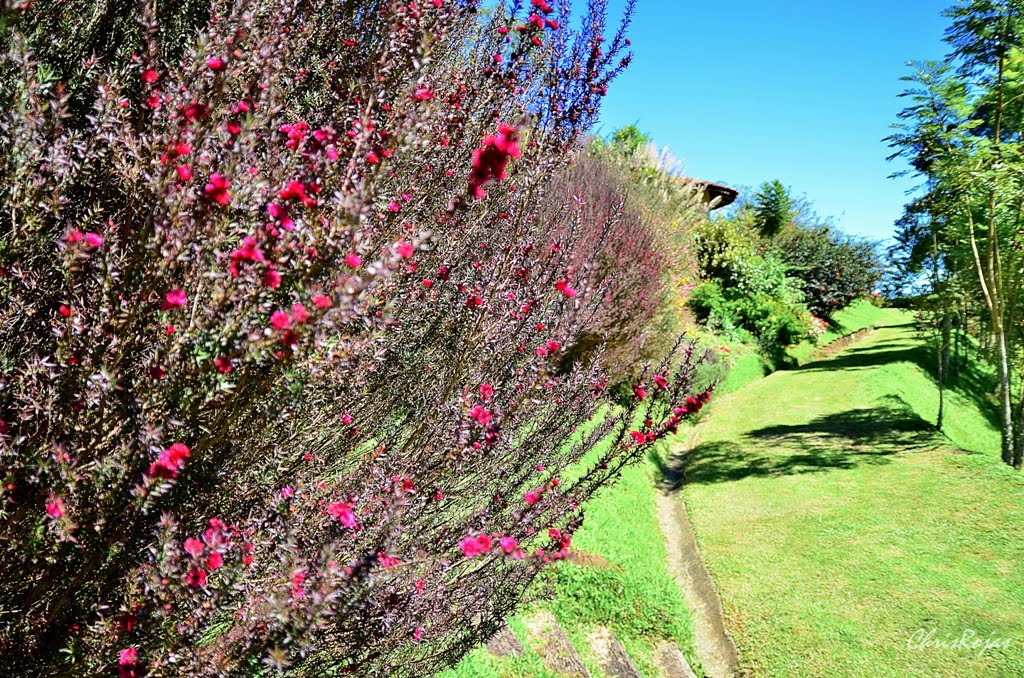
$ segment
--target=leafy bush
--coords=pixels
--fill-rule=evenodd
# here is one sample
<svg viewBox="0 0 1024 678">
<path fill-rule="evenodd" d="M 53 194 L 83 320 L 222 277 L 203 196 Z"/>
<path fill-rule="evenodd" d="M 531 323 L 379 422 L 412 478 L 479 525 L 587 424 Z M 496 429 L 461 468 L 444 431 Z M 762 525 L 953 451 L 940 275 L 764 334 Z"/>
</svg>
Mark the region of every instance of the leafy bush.
<svg viewBox="0 0 1024 678">
<path fill-rule="evenodd" d="M 773 250 L 790 268 L 789 275 L 799 279 L 808 308 L 817 316 L 827 319 L 853 301 L 869 293 L 881 275 L 881 268 L 875 248 L 871 243 L 850 237 L 823 226 L 791 229 L 779 235 L 773 243 Z"/>
<path fill-rule="evenodd" d="M 705 281 L 691 293 L 690 304 L 698 319 L 714 331 L 721 332 L 735 340 L 746 341 L 752 337 L 766 354 L 780 357 L 786 347 L 804 338 L 811 329 L 811 317 L 804 303 L 798 280 L 788 277 L 786 265 L 775 256 L 756 254 L 756 239 L 734 219 L 716 219 L 697 229 L 694 235 L 697 256 Z"/>
<path fill-rule="evenodd" d="M 47 59 L 68 69 L 43 68 L 27 50 L 43 20 L 30 5 L 5 10 L 0 157 L 0 441 L 3 476 L 0 651 L 12 675 L 247 676 L 270 670 L 404 676 L 430 674 L 494 632 L 542 565 L 563 557 L 589 498 L 710 397 L 693 382 L 703 356 L 687 345 L 674 361 L 635 374 L 635 398 L 624 409 L 609 408 L 601 360 L 569 367 L 560 359 L 582 336 L 599 330 L 605 291 L 644 284 L 611 266 L 586 268 L 623 243 L 577 205 L 541 220 L 543 191 L 594 119 L 607 84 L 628 61 L 622 29 L 608 36 L 598 2 L 577 33 L 568 33 L 569 5 L 500 8 L 481 21 L 472 2 L 381 3 L 258 0 L 212 6 L 210 24 L 195 35 L 144 15 L 133 56 L 91 63 L 88 78 L 73 73 L 81 46 L 57 29 Z M 183 36 L 180 51 L 157 44 L 167 32 Z"/>
</svg>

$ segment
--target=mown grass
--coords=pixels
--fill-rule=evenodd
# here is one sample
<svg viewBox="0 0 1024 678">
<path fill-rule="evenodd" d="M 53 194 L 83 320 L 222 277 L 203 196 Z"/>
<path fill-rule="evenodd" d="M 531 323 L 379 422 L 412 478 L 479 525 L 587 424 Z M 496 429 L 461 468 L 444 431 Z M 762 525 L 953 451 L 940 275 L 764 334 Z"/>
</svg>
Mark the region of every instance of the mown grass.
<svg viewBox="0 0 1024 678">
<path fill-rule="evenodd" d="M 848 335 L 877 324 L 884 315 L 885 311 L 866 300 L 862 299 L 855 302 L 835 315 L 829 328 L 817 343 L 806 341 L 789 348 L 786 353 L 789 359 L 799 365 L 804 363 L 811 359 L 820 348 Z"/>
<path fill-rule="evenodd" d="M 975 400 L 955 391 L 948 400 L 946 435 L 933 430 L 937 393 L 934 378 L 925 370 L 933 359 L 910 324 L 910 315 L 887 309 L 878 330 L 832 358 L 774 374 L 717 400 L 683 463 L 686 483 L 683 491 L 703 557 L 721 593 L 729 627 L 739 647 L 747 671 L 758 676 L 1021 676 L 1024 668 L 1024 479 L 998 461 L 998 435 Z M 936 647 L 964 638 L 993 640 L 995 647 Z"/>
</svg>

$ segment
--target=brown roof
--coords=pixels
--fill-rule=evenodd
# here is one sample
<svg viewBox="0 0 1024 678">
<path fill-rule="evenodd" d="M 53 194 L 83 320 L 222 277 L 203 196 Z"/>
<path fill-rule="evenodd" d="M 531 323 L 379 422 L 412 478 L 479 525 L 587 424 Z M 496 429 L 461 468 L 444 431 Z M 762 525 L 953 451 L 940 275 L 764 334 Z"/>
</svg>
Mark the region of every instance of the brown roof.
<svg viewBox="0 0 1024 678">
<path fill-rule="evenodd" d="M 727 206 L 735 201 L 739 195 L 737 190 L 722 184 L 713 183 L 691 178 L 685 178 L 686 183 L 696 184 L 703 187 L 703 200 L 710 210 L 718 209 Z"/>
</svg>

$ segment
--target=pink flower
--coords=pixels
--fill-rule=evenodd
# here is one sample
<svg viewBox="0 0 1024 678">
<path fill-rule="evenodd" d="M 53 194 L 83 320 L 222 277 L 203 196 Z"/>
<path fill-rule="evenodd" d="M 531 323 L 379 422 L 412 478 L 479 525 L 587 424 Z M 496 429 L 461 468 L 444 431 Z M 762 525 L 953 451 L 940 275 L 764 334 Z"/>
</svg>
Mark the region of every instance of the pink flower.
<svg viewBox="0 0 1024 678">
<path fill-rule="evenodd" d="M 162 306 L 162 310 L 170 310 L 170 309 L 183 307 L 186 303 L 187 297 L 184 291 L 180 289 L 172 289 L 166 293 Z"/>
<path fill-rule="evenodd" d="M 93 232 L 89 232 L 84 235 L 85 243 L 86 241 L 87 245 L 93 248 L 98 248 L 102 245 L 104 241 L 101 235 Z"/>
<path fill-rule="evenodd" d="M 397 246 L 396 250 L 398 255 L 402 258 L 407 259 L 412 257 L 414 253 L 414 247 L 409 243 L 404 241 L 400 241 Z"/>
<path fill-rule="evenodd" d="M 422 628 L 418 628 L 414 630 L 412 635 L 415 642 L 421 641 L 424 632 Z"/>
<path fill-rule="evenodd" d="M 520 158 L 521 150 L 518 145 L 517 128 L 503 123 L 499 127 L 498 134 L 488 136 L 483 139 L 483 146 L 474 151 L 472 157 L 472 169 L 468 179 L 469 193 L 478 199 L 486 198 L 486 192 L 482 189 L 485 184 L 504 180 L 507 175 L 507 168 L 510 158 Z"/>
<path fill-rule="evenodd" d="M 205 549 L 204 543 L 199 539 L 192 537 L 188 537 L 184 543 L 184 549 L 188 554 L 194 558 L 199 557 Z"/>
<path fill-rule="evenodd" d="M 219 57 L 212 57 L 207 59 L 206 64 L 209 69 L 216 72 L 224 69 L 225 63 L 223 59 Z"/>
<path fill-rule="evenodd" d="M 294 321 L 300 324 L 305 323 L 309 318 L 309 314 L 304 305 L 300 303 L 296 303 L 291 307 L 292 317 Z"/>
<path fill-rule="evenodd" d="M 428 88 L 417 88 L 413 96 L 414 100 L 419 102 L 428 101 L 434 98 L 433 92 Z"/>
<path fill-rule="evenodd" d="M 138 659 L 136 648 L 125 648 L 120 651 L 119 656 L 119 665 L 123 666 L 137 663 Z"/>
<path fill-rule="evenodd" d="M 230 184 L 228 180 L 219 173 L 211 173 L 208 183 L 204 186 L 204 191 L 207 197 L 215 202 L 222 207 L 226 206 L 230 202 L 231 194 L 229 190 Z"/>
<path fill-rule="evenodd" d="M 205 587 L 207 579 L 207 574 L 205 570 L 193 566 L 188 573 L 185 580 L 187 585 L 193 588 Z"/>
<path fill-rule="evenodd" d="M 206 567 L 212 571 L 220 568 L 223 564 L 223 557 L 221 553 L 217 552 L 212 552 L 209 556 L 206 561 Z"/>
<path fill-rule="evenodd" d="M 280 492 L 280 496 L 284 499 L 290 499 L 294 493 L 294 489 L 290 486 L 286 486 L 281 488 Z"/>
<path fill-rule="evenodd" d="M 667 388 L 668 384 L 667 379 L 663 375 L 655 374 L 652 379 L 658 387 L 663 389 Z"/>
<path fill-rule="evenodd" d="M 383 551 L 377 552 L 377 561 L 384 569 L 394 567 L 400 564 L 399 560 Z"/>
<path fill-rule="evenodd" d="M 500 539 L 499 543 L 502 549 L 506 554 L 510 554 L 514 552 L 518 547 L 518 543 L 513 537 L 509 536 L 505 536 Z"/>
<path fill-rule="evenodd" d="M 553 340 L 549 340 L 551 341 L 546 342 L 546 347 L 548 351 L 553 353 L 560 351 L 560 346 L 559 342 Z"/>
<path fill-rule="evenodd" d="M 268 268 L 262 279 L 264 285 L 272 289 L 276 289 L 281 284 L 282 276 L 273 268 Z"/>
<path fill-rule="evenodd" d="M 138 654 L 136 648 L 124 648 L 119 652 L 118 667 L 118 678 L 140 678 L 142 674 L 139 670 L 138 662 Z"/>
<path fill-rule="evenodd" d="M 568 281 L 564 280 L 559 280 L 556 284 L 556 289 L 564 294 L 567 298 L 573 298 L 576 296 L 576 292 L 574 288 L 569 285 Z"/>
<path fill-rule="evenodd" d="M 279 310 L 271 314 L 270 322 L 273 328 L 277 330 L 283 330 L 291 327 L 291 319 L 289 315 L 283 311 Z"/>
<path fill-rule="evenodd" d="M 63 500 L 57 496 L 53 496 L 45 505 L 46 512 L 52 519 L 59 519 L 65 515 L 65 506 Z"/>
<path fill-rule="evenodd" d="M 468 536 L 461 541 L 459 545 L 463 552 L 465 557 L 469 558 L 488 553 L 493 546 L 491 538 L 487 534 L 482 534 L 475 537 Z"/>
<path fill-rule="evenodd" d="M 190 449 L 185 445 L 181 443 L 174 443 L 168 448 L 161 452 L 156 461 L 151 464 L 145 475 L 151 477 L 170 479 L 176 477 L 177 473 L 184 464 L 186 459 L 190 456 Z"/>
<path fill-rule="evenodd" d="M 647 395 L 646 391 L 641 384 L 637 384 L 634 388 L 634 396 L 637 401 L 642 401 L 646 399 Z"/>
<path fill-rule="evenodd" d="M 313 297 L 312 301 L 315 306 L 320 309 L 324 309 L 328 308 L 333 304 L 330 298 L 326 296 L 321 294 Z"/>
<path fill-rule="evenodd" d="M 480 385 L 479 390 L 481 397 L 485 400 L 491 398 L 494 392 L 493 386 L 489 383 L 484 383 Z"/>
<path fill-rule="evenodd" d="M 327 513 L 332 517 L 338 520 L 344 526 L 350 528 L 354 528 L 357 523 L 356 517 L 351 507 L 348 503 L 340 502 L 330 502 L 327 507 Z"/>
<path fill-rule="evenodd" d="M 184 164 L 179 164 L 176 169 L 177 174 L 180 181 L 185 182 L 191 181 L 192 177 L 192 173 L 190 167 Z"/>
<path fill-rule="evenodd" d="M 397 201 L 391 200 L 386 208 L 391 212 L 399 212 L 401 209 L 401 207 Z"/>
<path fill-rule="evenodd" d="M 376 153 L 371 151 L 366 155 L 366 159 L 369 164 L 376 164 L 380 162 L 380 156 Z"/>
<path fill-rule="evenodd" d="M 360 256 L 354 253 L 348 253 L 345 258 L 345 263 L 351 268 L 359 268 L 362 264 L 362 260 Z"/>
<path fill-rule="evenodd" d="M 538 502 L 541 496 L 537 492 L 533 491 L 529 491 L 524 494 L 524 501 L 528 506 L 532 506 Z"/>
</svg>

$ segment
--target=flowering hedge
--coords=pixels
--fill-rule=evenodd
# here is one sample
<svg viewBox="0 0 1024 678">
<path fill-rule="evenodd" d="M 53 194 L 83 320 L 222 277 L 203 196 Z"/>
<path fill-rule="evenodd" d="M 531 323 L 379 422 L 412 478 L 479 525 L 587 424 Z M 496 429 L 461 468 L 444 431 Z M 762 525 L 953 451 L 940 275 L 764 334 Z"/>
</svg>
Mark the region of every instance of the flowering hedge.
<svg viewBox="0 0 1024 678">
<path fill-rule="evenodd" d="M 138 50 L 89 65 L 88 78 L 68 67 L 80 46 L 69 40 L 61 62 L 50 48 L 39 63 L 30 48 L 45 20 L 31 4 L 5 5 L 2 23 L 10 44 L 0 69 L 0 295 L 0 471 L 3 475 L 0 654 L 15 675 L 252 675 L 267 669 L 420 676 L 452 662 L 496 630 L 540 567 L 565 555 L 589 497 L 709 399 L 695 381 L 703 357 L 686 344 L 658 366 L 636 372 L 633 401 L 623 409 L 608 405 L 602 354 L 584 364 L 565 359 L 582 336 L 602 330 L 610 289 L 625 289 L 615 266 L 595 266 L 619 240 L 578 202 L 555 212 L 543 208 L 552 178 L 569 163 L 611 80 L 629 62 L 624 27 L 606 36 L 602 3 L 592 4 L 580 30 L 569 31 L 569 4 L 515 3 L 481 19 L 470 0 L 389 3 L 254 1 L 211 6 L 208 23 L 193 33 L 141 15 Z M 178 52 L 159 43 L 164 34 L 185 35 Z M 642 269 L 629 269 L 626 288 L 645 285 Z"/>
</svg>

